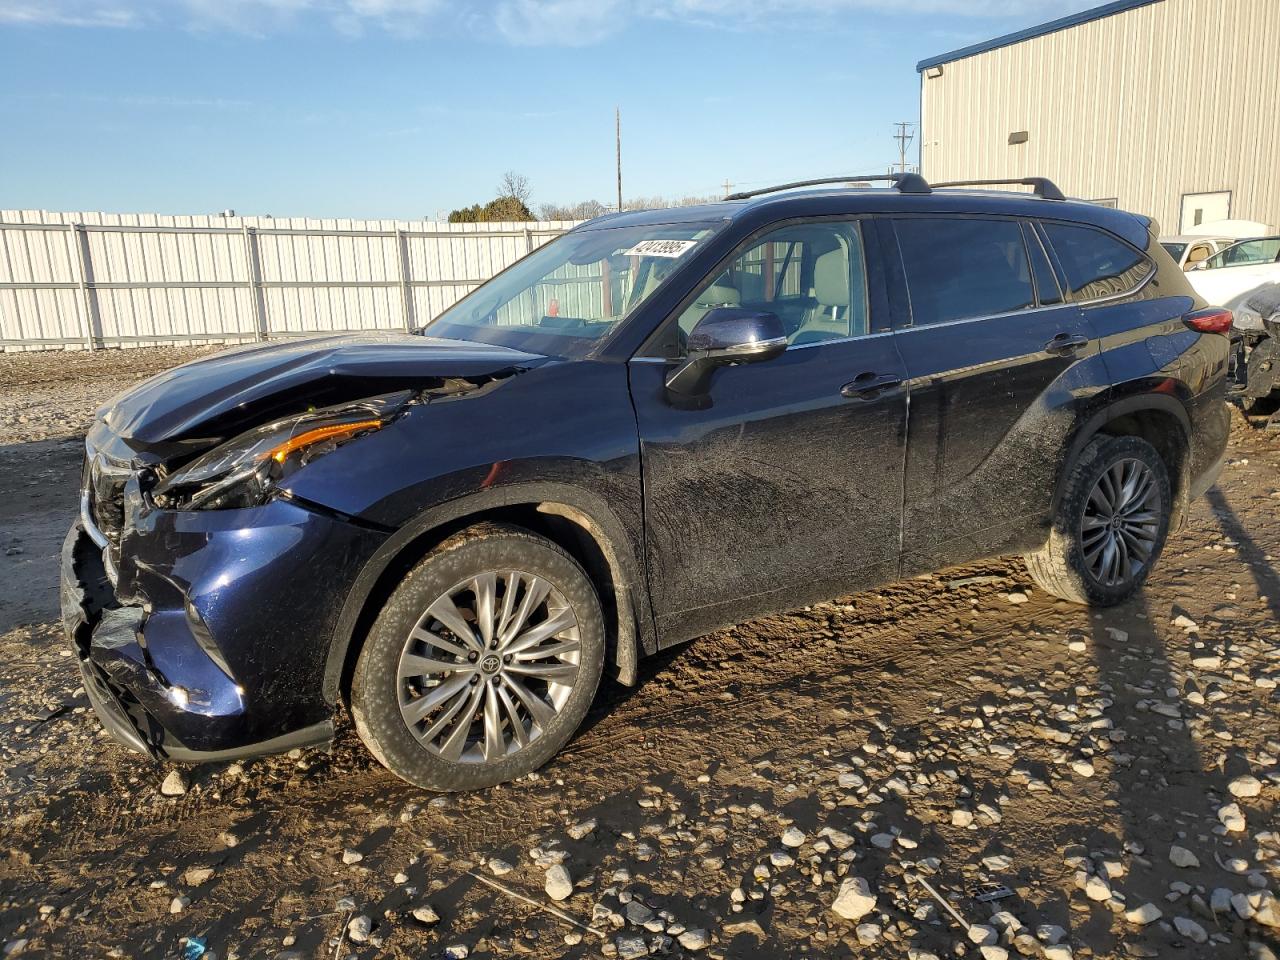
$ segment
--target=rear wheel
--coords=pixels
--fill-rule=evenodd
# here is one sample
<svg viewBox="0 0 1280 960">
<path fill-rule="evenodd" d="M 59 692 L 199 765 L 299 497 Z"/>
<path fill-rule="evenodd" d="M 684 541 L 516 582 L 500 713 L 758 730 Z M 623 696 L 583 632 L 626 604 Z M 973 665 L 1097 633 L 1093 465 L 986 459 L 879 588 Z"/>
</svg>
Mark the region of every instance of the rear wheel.
<svg viewBox="0 0 1280 960">
<path fill-rule="evenodd" d="M 1044 590 L 1063 599 L 1099 606 L 1117 605 L 1141 588 L 1162 550 L 1168 533 L 1172 500 L 1167 466 L 1153 446 L 1141 438 L 1100 436 L 1089 442 L 1071 469 L 1048 542 L 1042 549 L 1024 558 L 1033 580 Z"/>
<path fill-rule="evenodd" d="M 593 585 L 578 563 L 554 543 L 517 527 L 487 524 L 472 527 L 438 546 L 405 577 L 377 618 L 355 667 L 351 692 L 352 711 L 358 733 L 374 755 L 395 774 L 419 786 L 444 791 L 476 789 L 512 779 L 540 767 L 570 739 L 588 710 L 601 676 L 605 648 L 603 619 Z"/>
</svg>

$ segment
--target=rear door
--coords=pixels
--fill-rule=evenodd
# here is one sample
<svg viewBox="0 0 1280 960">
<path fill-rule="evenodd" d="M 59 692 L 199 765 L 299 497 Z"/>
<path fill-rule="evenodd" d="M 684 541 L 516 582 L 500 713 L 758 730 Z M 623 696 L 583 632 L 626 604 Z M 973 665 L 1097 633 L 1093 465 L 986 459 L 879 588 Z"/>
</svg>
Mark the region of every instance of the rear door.
<svg viewBox="0 0 1280 960">
<path fill-rule="evenodd" d="M 759 614 L 845 593 L 863 584 L 895 578 L 898 568 L 906 410 L 903 367 L 894 343 L 878 258 L 862 220 L 825 218 L 777 227 L 749 240 L 700 283 L 668 321 L 687 335 L 709 308 L 729 304 L 776 312 L 787 327 L 790 346 L 779 358 L 716 370 L 705 396 L 691 404 L 669 394 L 664 384 L 676 361 L 643 349 L 630 363 L 631 387 L 641 442 L 650 589 L 662 641 L 669 644 Z M 678 343 L 668 327 L 657 340 Z"/>
<path fill-rule="evenodd" d="M 897 338 L 908 376 L 909 420 L 904 513 L 903 573 L 919 572 L 1028 545 L 1043 537 L 1042 524 L 1049 510 L 1064 439 L 1072 424 L 1073 390 L 1080 378 L 1074 372 L 1082 360 L 1098 354 L 1098 345 L 1081 311 L 1067 301 L 1035 226 L 1014 218 L 958 216 L 895 217 L 887 224 L 901 261 L 898 295 L 906 301 L 909 319 Z"/>
</svg>

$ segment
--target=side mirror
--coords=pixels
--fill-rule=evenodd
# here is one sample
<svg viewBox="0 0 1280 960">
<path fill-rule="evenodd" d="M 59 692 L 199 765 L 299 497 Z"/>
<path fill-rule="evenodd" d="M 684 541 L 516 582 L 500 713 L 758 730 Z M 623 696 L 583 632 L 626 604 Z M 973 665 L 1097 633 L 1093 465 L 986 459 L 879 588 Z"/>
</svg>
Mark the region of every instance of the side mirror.
<svg viewBox="0 0 1280 960">
<path fill-rule="evenodd" d="M 787 349 L 787 337 L 781 321 L 777 314 L 734 307 L 716 307 L 705 314 L 688 337 L 686 357 L 667 378 L 666 385 L 672 392 L 689 396 L 704 393 L 714 368 L 769 360 L 782 354 Z"/>
</svg>

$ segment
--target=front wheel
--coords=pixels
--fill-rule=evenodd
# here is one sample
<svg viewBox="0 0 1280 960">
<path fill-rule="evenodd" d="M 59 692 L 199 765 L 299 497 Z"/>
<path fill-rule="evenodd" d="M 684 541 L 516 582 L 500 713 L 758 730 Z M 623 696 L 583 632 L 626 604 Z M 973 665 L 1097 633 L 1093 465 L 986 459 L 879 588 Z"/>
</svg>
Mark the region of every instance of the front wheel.
<svg viewBox="0 0 1280 960">
<path fill-rule="evenodd" d="M 514 779 L 543 765 L 572 737 L 588 710 L 602 674 L 605 645 L 603 617 L 594 587 L 578 563 L 557 545 L 526 530 L 506 525 L 485 524 L 472 527 L 442 543 L 406 575 L 378 616 L 357 661 L 351 687 L 352 714 L 361 739 L 379 761 L 404 780 L 432 790 L 451 791 L 477 789 Z"/>
<path fill-rule="evenodd" d="M 1167 466 L 1153 446 L 1139 437 L 1098 436 L 1089 442 L 1071 468 L 1048 542 L 1042 549 L 1024 557 L 1031 577 L 1046 592 L 1070 601 L 1099 606 L 1111 606 L 1129 598 L 1140 589 L 1163 550 L 1169 527 L 1171 511 L 1171 490 Z"/>
</svg>

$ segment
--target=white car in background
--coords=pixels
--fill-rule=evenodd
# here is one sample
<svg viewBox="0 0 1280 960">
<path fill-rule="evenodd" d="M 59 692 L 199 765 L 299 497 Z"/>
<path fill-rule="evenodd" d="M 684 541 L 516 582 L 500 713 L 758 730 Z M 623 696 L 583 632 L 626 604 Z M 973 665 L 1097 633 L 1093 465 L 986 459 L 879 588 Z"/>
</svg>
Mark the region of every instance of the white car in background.
<svg viewBox="0 0 1280 960">
<path fill-rule="evenodd" d="M 1161 238 L 1159 242 L 1183 271 L 1188 271 L 1215 254 L 1236 243 L 1238 238 L 1223 236 L 1176 235 Z"/>
<path fill-rule="evenodd" d="M 1199 295 L 1210 304 L 1236 310 L 1247 295 L 1265 284 L 1280 282 L 1280 235 L 1245 240 L 1234 244 L 1206 259 L 1187 273 L 1188 280 Z"/>
</svg>

